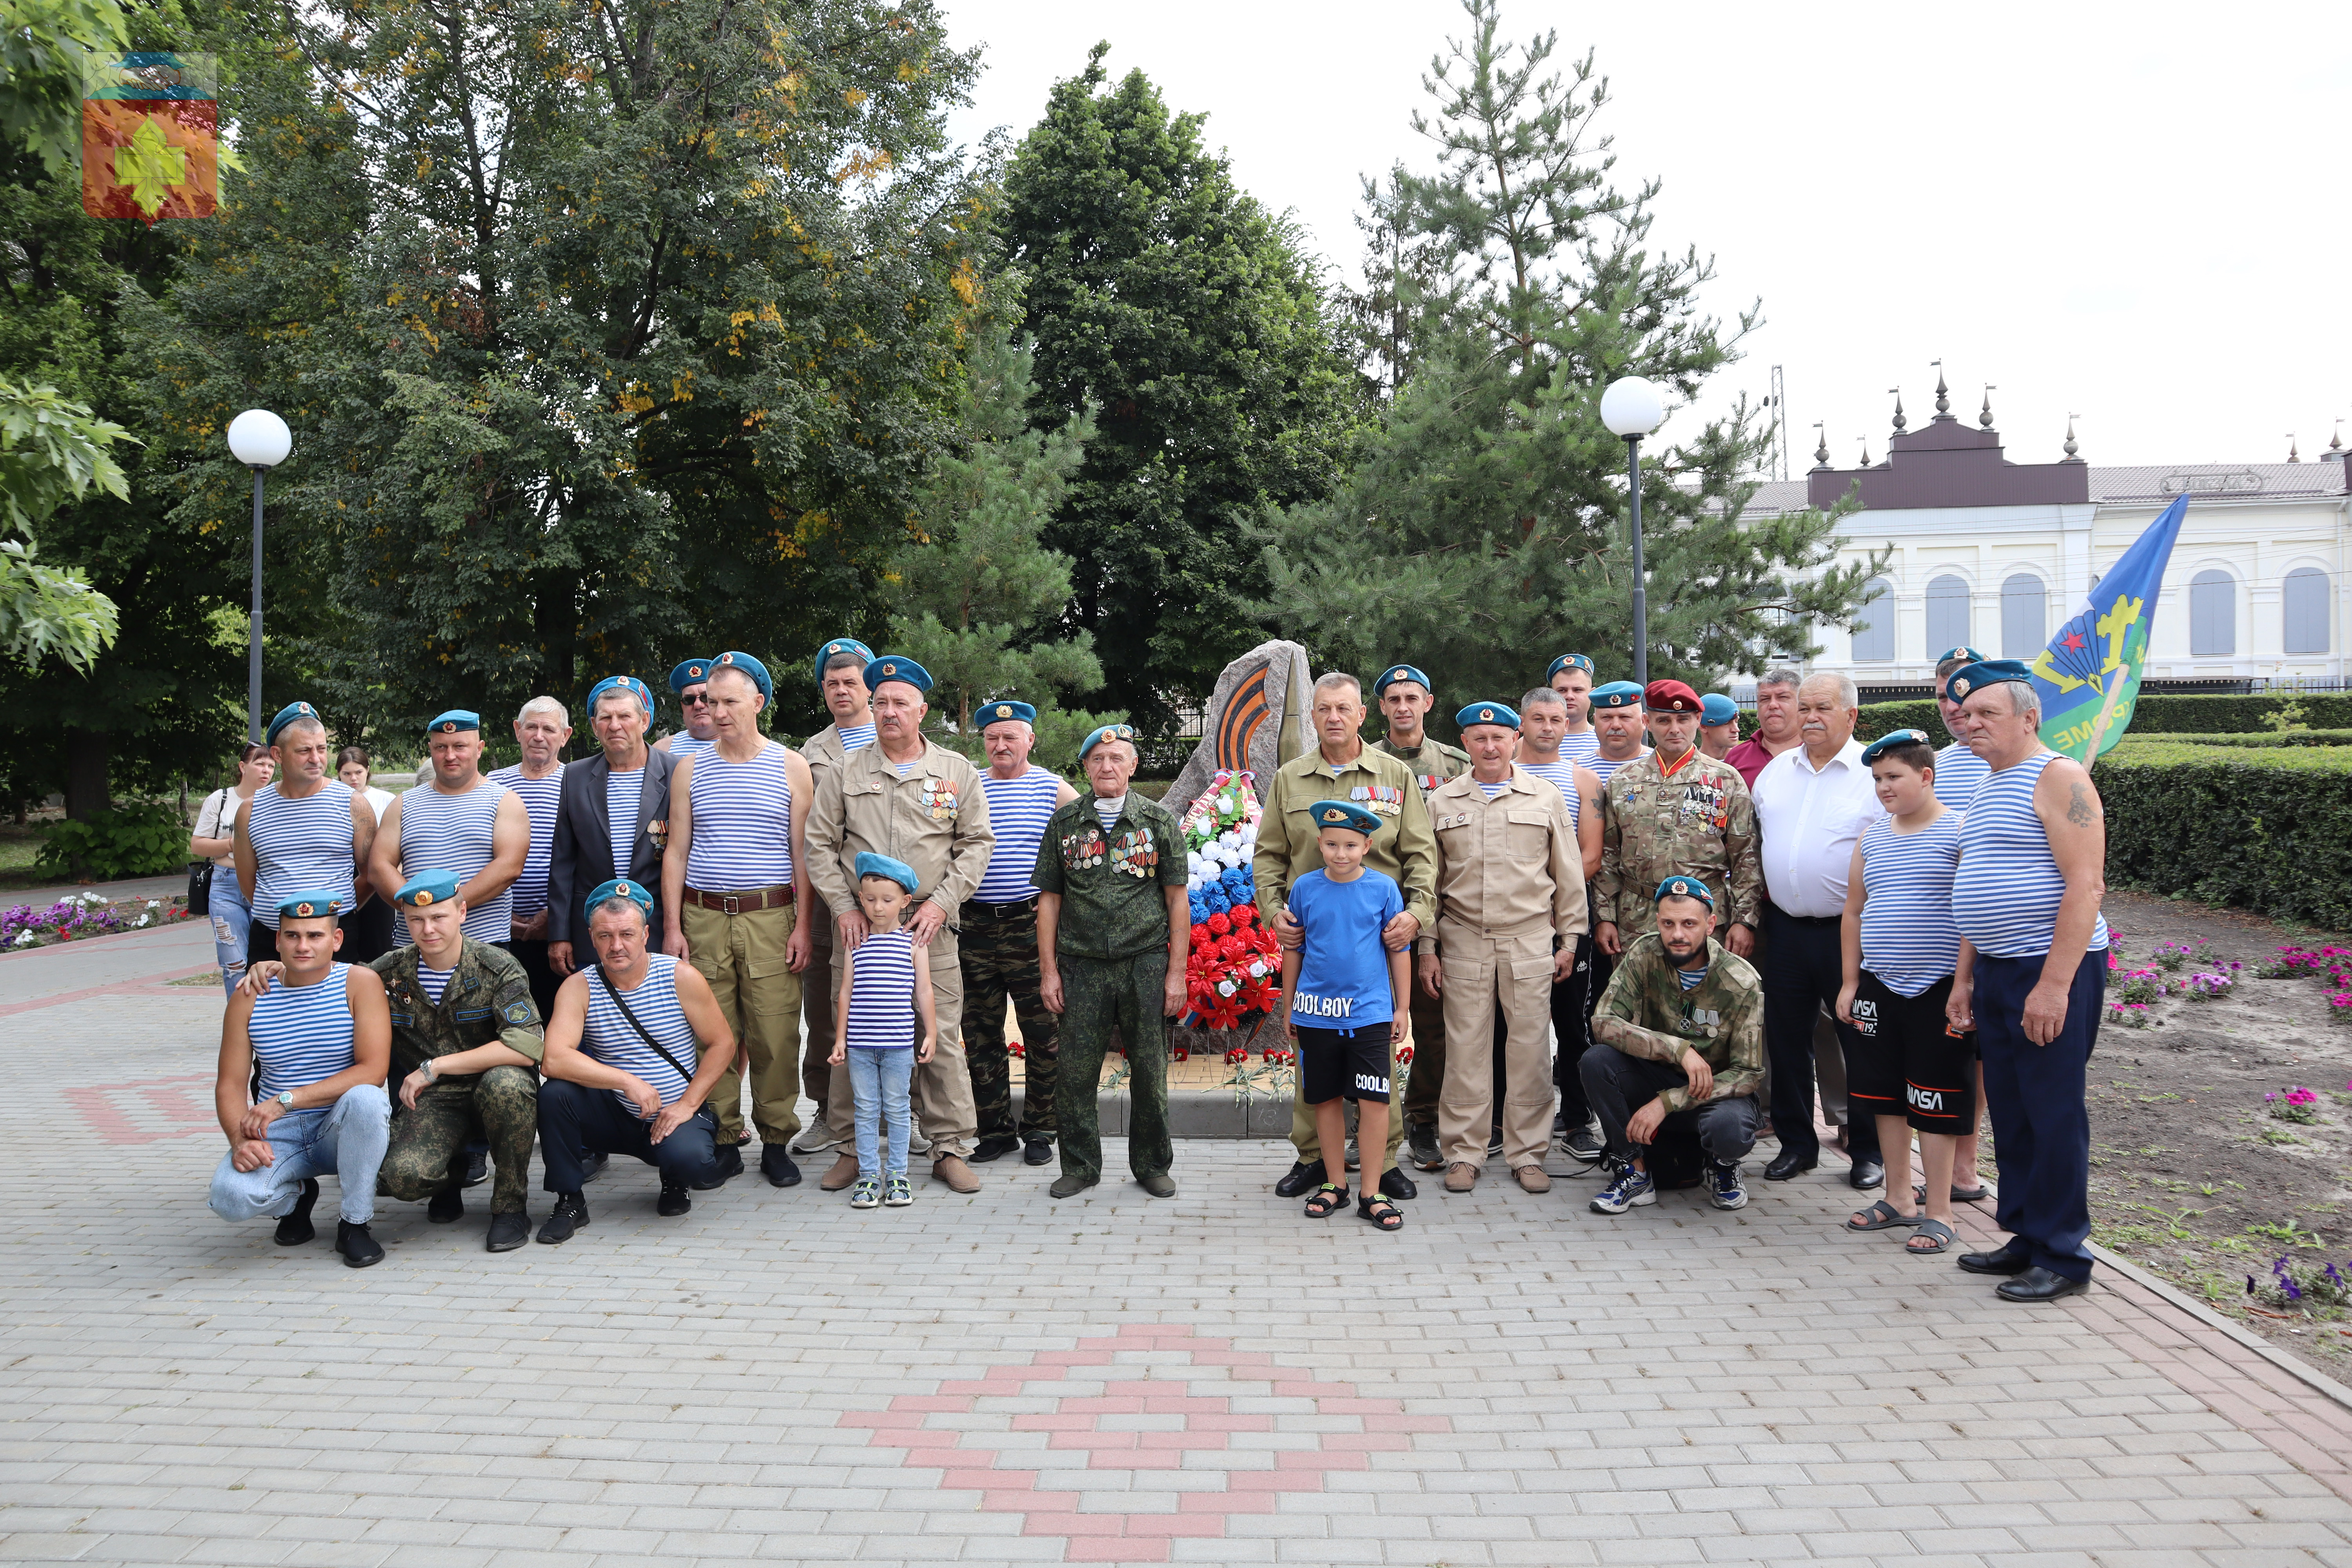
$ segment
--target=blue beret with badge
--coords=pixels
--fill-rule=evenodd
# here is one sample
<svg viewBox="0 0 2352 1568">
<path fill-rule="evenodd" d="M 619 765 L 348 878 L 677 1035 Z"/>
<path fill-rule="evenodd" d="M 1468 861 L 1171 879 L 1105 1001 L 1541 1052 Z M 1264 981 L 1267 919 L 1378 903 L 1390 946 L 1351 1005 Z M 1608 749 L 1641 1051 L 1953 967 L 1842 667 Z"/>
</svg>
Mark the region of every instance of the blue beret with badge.
<svg viewBox="0 0 2352 1568">
<path fill-rule="evenodd" d="M 1480 701 L 1465 706 L 1454 715 L 1457 728 L 1465 730 L 1475 725 L 1486 724 L 1517 729 L 1520 725 L 1520 716 L 1512 707 L 1498 701 Z"/>
<path fill-rule="evenodd" d="M 1016 721 L 1034 725 L 1037 711 L 1032 704 L 1009 700 L 996 700 L 982 704 L 974 716 L 983 731 L 993 723 Z"/>
<path fill-rule="evenodd" d="M 854 638 L 842 637 L 830 640 L 818 650 L 814 659 L 814 676 L 818 683 L 822 684 L 827 665 L 835 658 L 846 654 L 855 656 L 869 665 L 875 657 L 871 649 L 863 642 Z"/>
<path fill-rule="evenodd" d="M 1425 690 L 1433 692 L 1433 684 L 1423 671 L 1409 664 L 1396 664 L 1388 668 L 1374 680 L 1374 693 L 1376 698 L 1382 694 L 1389 687 L 1401 681 L 1415 682 L 1423 686 Z"/>
<path fill-rule="evenodd" d="M 763 663 L 751 654 L 738 650 L 729 650 L 716 657 L 711 662 L 713 675 L 721 669 L 733 669 L 749 677 L 754 683 L 763 700 L 772 700 L 773 684 L 769 672 Z"/>
<path fill-rule="evenodd" d="M 1865 746 L 1860 760 L 1866 770 L 1892 750 L 1909 745 L 1933 745 L 1927 731 L 1916 729 L 1904 729 L 1891 731 Z"/>
<path fill-rule="evenodd" d="M 1127 741 L 1132 747 L 1137 742 L 1136 732 L 1132 726 L 1125 724 L 1111 724 L 1099 727 L 1087 735 L 1079 748 L 1078 755 L 1082 763 L 1095 747 L 1106 741 Z"/>
<path fill-rule="evenodd" d="M 883 878 L 898 883 L 910 895 L 916 892 L 919 879 L 913 869 L 903 861 L 869 851 L 861 851 L 855 857 L 854 868 L 859 879 L 869 877 Z"/>
<path fill-rule="evenodd" d="M 1947 683 L 1946 692 L 1950 700 L 1958 704 L 1971 692 L 1985 686 L 2011 682 L 2032 683 L 2032 673 L 2025 663 L 2012 659 L 1979 660 L 1954 672 Z"/>
<path fill-rule="evenodd" d="M 478 732 L 481 726 L 479 715 L 470 710 L 452 710 L 437 715 L 425 726 L 428 735 L 451 735 L 467 732 Z"/>
<path fill-rule="evenodd" d="M 711 662 L 706 658 L 696 658 L 681 661 L 669 672 L 668 684 L 674 696 L 682 695 L 687 687 L 707 682 Z"/>
<path fill-rule="evenodd" d="M 1716 727 L 1734 722 L 1738 716 L 1737 705 L 1730 697 L 1718 693 L 1704 694 L 1701 702 L 1701 722 L 1704 727 Z"/>
<path fill-rule="evenodd" d="M 1949 649 L 1937 657 L 1935 662 L 1940 665 L 1957 660 L 1966 663 L 1983 663 L 1986 656 L 1972 647 L 1963 645 Z"/>
<path fill-rule="evenodd" d="M 447 870 L 426 870 L 418 873 L 401 887 L 394 896 L 394 902 L 415 909 L 423 910 L 457 898 L 461 884 L 455 873 Z"/>
<path fill-rule="evenodd" d="M 1376 812 L 1351 801 L 1331 799 L 1318 802 L 1309 807 L 1309 816 L 1318 828 L 1340 827 L 1356 831 L 1369 837 L 1378 832 L 1383 821 Z"/>
<path fill-rule="evenodd" d="M 304 721 L 321 722 L 315 709 L 306 701 L 298 701 L 288 705 L 273 717 L 266 731 L 266 742 L 274 745 L 282 731 L 293 724 Z"/>
<path fill-rule="evenodd" d="M 611 676 L 600 680 L 591 689 L 587 702 L 587 711 L 593 721 L 599 699 L 608 691 L 620 690 L 634 696 L 649 717 L 654 707 L 650 689 L 641 681 L 630 676 Z M 673 672 L 673 683 L 677 679 Z"/>
<path fill-rule="evenodd" d="M 1695 899 L 1713 909 L 1715 902 L 1713 893 L 1703 881 L 1689 876 L 1678 875 L 1665 879 L 1658 885 L 1654 900 L 1654 904 L 1674 897 Z"/>
<path fill-rule="evenodd" d="M 1617 710 L 1637 707 L 1642 703 L 1644 689 L 1630 681 L 1614 681 L 1596 688 L 1591 694 L 1591 704 L 1596 710 Z"/>
<path fill-rule="evenodd" d="M 632 903 L 643 913 L 649 917 L 653 903 L 653 893 L 645 884 L 626 879 L 614 879 L 599 884 L 588 893 L 584 901 L 587 912 L 592 916 L 604 905 L 617 900 Z"/>
<path fill-rule="evenodd" d="M 278 901 L 278 910 L 280 920 L 322 918 L 334 919 L 341 911 L 341 898 L 337 895 L 327 891 L 311 890 L 294 893 Z"/>
<path fill-rule="evenodd" d="M 870 692 L 886 681 L 898 681 L 911 685 L 921 692 L 928 693 L 933 687 L 933 679 L 926 668 L 916 660 L 900 655 L 882 655 L 868 664 L 864 672 L 865 682 Z"/>
<path fill-rule="evenodd" d="M 1587 656 L 1577 653 L 1567 653 L 1559 656 L 1553 660 L 1547 670 L 1547 680 L 1556 677 L 1564 670 L 1579 670 L 1590 676 L 1595 673 L 1594 662 Z"/>
</svg>

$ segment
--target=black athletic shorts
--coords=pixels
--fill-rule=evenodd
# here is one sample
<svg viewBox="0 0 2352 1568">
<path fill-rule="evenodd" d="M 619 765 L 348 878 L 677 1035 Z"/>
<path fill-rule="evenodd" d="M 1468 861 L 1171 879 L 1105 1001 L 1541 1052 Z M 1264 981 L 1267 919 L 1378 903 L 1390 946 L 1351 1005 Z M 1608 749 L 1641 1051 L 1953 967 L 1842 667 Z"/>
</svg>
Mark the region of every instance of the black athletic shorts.
<svg viewBox="0 0 2352 1568">
<path fill-rule="evenodd" d="M 1974 1033 L 1954 1035 L 1945 1014 L 1953 982 L 1949 975 L 1940 979 L 1916 998 L 1899 995 L 1866 969 L 1861 972 L 1852 1011 L 1861 1048 L 1847 1060 L 1847 1092 L 1855 1110 L 1884 1116 L 1904 1115 L 1915 1131 L 1957 1135 L 1968 1133 L 1976 1124 Z"/>
<path fill-rule="evenodd" d="M 1391 1100 L 1390 1056 L 1392 1025 L 1385 1022 L 1361 1026 L 1346 1036 L 1336 1030 L 1302 1026 L 1297 1028 L 1303 1100 L 1311 1106 L 1337 1099 L 1388 1103 Z"/>
</svg>

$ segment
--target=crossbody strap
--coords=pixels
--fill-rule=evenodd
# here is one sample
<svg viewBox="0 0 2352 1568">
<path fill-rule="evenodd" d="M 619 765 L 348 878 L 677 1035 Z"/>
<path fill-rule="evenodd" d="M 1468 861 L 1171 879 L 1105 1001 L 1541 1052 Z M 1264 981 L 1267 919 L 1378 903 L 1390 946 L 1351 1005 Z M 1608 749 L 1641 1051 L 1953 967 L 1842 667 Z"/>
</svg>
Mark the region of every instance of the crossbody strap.
<svg viewBox="0 0 2352 1568">
<path fill-rule="evenodd" d="M 603 986 L 617 1009 L 643 1040 L 690 1085 L 695 1074 L 681 1064 L 645 1026 L 622 998 L 620 994 L 602 973 L 600 965 L 589 965 L 588 970 Z"/>
</svg>

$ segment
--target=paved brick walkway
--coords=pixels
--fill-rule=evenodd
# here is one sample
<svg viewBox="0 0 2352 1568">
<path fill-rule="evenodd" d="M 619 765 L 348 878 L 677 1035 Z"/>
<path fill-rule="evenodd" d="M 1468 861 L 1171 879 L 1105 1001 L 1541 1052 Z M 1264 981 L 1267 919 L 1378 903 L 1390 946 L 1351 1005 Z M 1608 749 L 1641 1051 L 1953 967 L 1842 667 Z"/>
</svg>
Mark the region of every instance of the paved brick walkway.
<svg viewBox="0 0 2352 1568">
<path fill-rule="evenodd" d="M 1127 1184 L 1056 1205 L 1042 1172 L 995 1165 L 975 1198 L 926 1184 L 912 1209 L 859 1214 L 817 1191 L 736 1182 L 675 1222 L 655 1219 L 650 1170 L 616 1170 L 589 1191 L 595 1223 L 567 1247 L 485 1256 L 480 1210 L 449 1228 L 394 1205 L 378 1228 L 392 1257 L 365 1273 L 211 1219 L 201 1194 L 220 1145 L 205 1108 L 217 996 L 136 980 L 67 985 L 30 963 L 0 966 L 0 1004 L 48 1000 L 0 1019 L 0 1135 L 21 1154 L 0 1177 L 9 1224 L 0 1234 L 0 1560 L 471 1565 L 475 1563 L 1255 1562 L 1539 1564 L 1713 1563 L 2352 1563 L 2347 1412 L 2225 1335 L 2126 1281 L 2052 1310 L 2012 1309 L 1948 1266 L 1835 1230 L 1850 1194 L 1827 1171 L 1725 1215 L 1686 1193 L 1616 1221 L 1584 1212 L 1585 1181 L 1533 1198 L 1493 1180 L 1467 1197 L 1423 1196 L 1396 1237 L 1346 1218 L 1312 1226 L 1263 1190 L 1288 1158 L 1286 1144 L 1198 1141 L 1179 1145 L 1180 1199 L 1155 1204 Z M 166 932 L 153 938 L 155 975 L 186 966 Z"/>
</svg>

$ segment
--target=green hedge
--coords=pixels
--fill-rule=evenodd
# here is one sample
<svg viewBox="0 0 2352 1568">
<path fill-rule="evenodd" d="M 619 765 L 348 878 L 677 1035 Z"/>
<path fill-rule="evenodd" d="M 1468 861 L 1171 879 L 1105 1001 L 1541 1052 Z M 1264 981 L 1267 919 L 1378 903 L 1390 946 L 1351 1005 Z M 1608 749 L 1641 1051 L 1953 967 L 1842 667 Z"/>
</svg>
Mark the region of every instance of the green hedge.
<svg viewBox="0 0 2352 1568">
<path fill-rule="evenodd" d="M 2273 748 L 2326 748 L 2352 746 L 2352 730 L 2310 730 L 2281 732 L 2268 731 L 2252 733 L 2143 733 L 2136 728 L 2126 734 L 2121 743 L 2134 746 L 2153 743 L 2187 743 L 2210 747 L 2268 749 Z"/>
<path fill-rule="evenodd" d="M 1938 705 L 1932 700 L 1921 699 L 1862 705 L 1859 709 L 1855 736 L 1865 743 L 1895 730 L 1912 728 L 1925 731 L 1938 750 L 1953 740 L 1942 722 Z"/>
<path fill-rule="evenodd" d="M 2276 738 L 2263 720 L 2293 703 L 2299 705 L 2305 735 L 2352 731 L 2352 694 L 2289 693 L 2243 696 L 2142 694 L 2135 708 L 2132 734 L 2167 736 L 2246 734 Z M 1866 742 L 1897 728 L 1925 729 L 1939 748 L 1949 741 L 1936 703 L 1927 698 L 1862 705 L 1855 734 Z M 2284 742 L 2302 745 L 2347 744 L 2352 740 L 2335 742 L 2305 740 Z"/>
<path fill-rule="evenodd" d="M 2244 908 L 2336 931 L 2352 931 L 2352 748 L 2305 746 L 2257 749 L 2174 742 L 2141 742 L 2112 751 L 2093 768 L 2107 816 L 2109 882 Z"/>
</svg>

